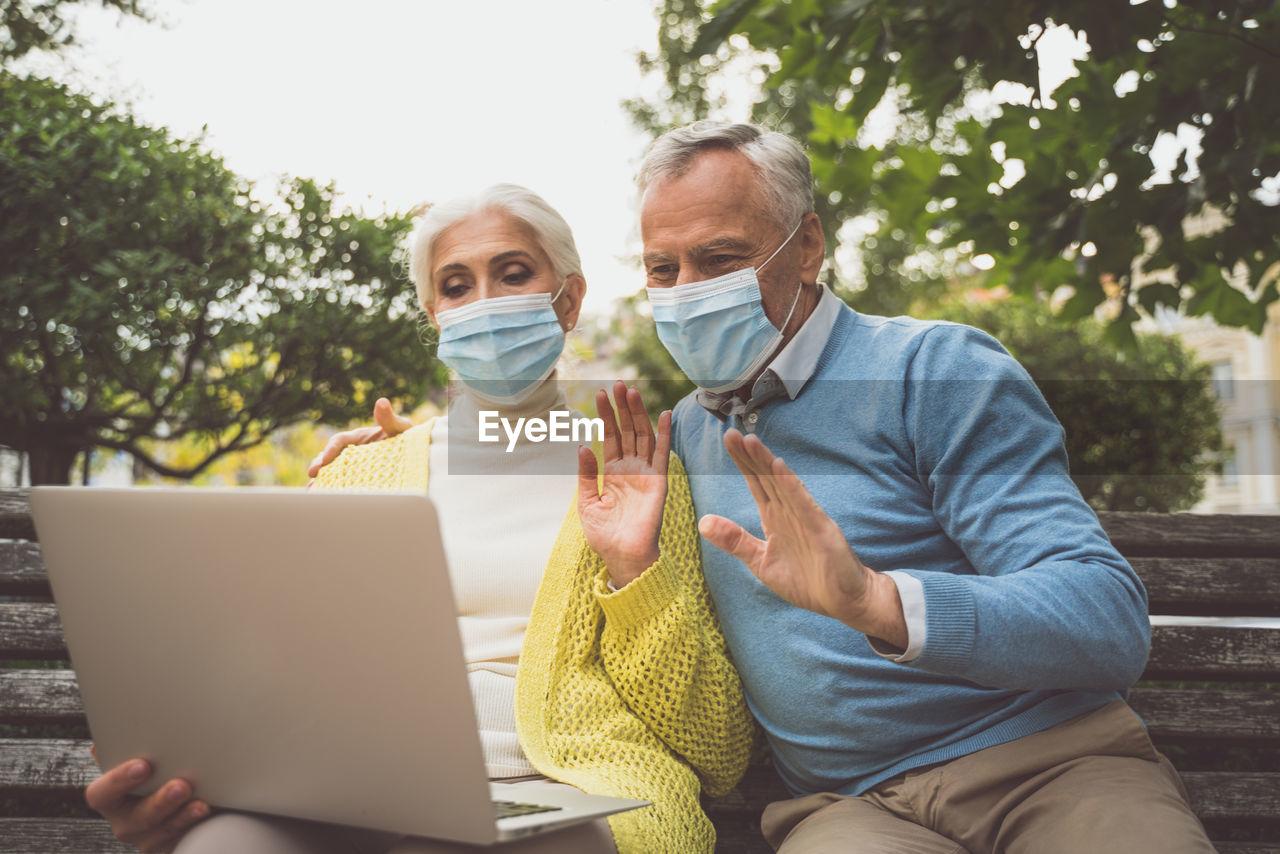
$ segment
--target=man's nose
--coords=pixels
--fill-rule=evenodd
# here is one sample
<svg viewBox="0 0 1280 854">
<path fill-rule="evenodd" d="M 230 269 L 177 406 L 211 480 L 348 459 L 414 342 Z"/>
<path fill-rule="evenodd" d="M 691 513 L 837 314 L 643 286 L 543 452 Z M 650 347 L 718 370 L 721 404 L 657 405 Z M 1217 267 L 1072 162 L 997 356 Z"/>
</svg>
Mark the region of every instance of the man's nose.
<svg viewBox="0 0 1280 854">
<path fill-rule="evenodd" d="M 676 288 L 682 285 L 703 281 L 706 278 L 700 268 L 693 264 L 681 264 L 675 284 Z"/>
</svg>

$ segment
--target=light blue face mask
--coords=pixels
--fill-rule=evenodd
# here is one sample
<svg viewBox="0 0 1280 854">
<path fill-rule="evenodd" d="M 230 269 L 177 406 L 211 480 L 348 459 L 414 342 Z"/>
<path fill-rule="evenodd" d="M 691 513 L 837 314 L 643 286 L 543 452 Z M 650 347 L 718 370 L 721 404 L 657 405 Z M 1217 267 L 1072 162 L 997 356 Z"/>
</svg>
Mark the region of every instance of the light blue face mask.
<svg viewBox="0 0 1280 854">
<path fill-rule="evenodd" d="M 710 280 L 667 288 L 646 288 L 659 338 L 684 373 L 701 388 L 711 392 L 726 392 L 740 387 L 764 366 L 773 355 L 798 302 L 799 286 L 788 315 L 779 329 L 770 322 L 763 309 L 756 268 L 749 267 Z M 758 269 L 763 269 L 800 229 L 798 225 Z"/>
<path fill-rule="evenodd" d="M 527 398 L 552 372 L 564 346 L 566 335 L 552 306 L 564 289 L 564 285 L 554 297 L 547 293 L 525 294 L 484 299 L 456 308 L 437 313 L 436 320 L 440 330 L 437 355 L 468 387 L 489 401 L 500 404 L 517 404 Z"/>
</svg>

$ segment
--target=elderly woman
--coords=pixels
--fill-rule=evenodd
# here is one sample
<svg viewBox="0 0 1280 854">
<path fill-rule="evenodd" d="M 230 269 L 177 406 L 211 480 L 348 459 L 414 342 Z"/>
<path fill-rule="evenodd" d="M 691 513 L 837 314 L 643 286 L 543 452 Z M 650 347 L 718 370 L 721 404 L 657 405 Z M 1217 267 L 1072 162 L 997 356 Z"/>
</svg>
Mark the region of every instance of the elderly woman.
<svg viewBox="0 0 1280 854">
<path fill-rule="evenodd" d="M 436 502 L 459 611 L 459 622 L 488 772 L 494 780 L 537 777 L 594 793 L 650 800 L 653 805 L 551 835 L 497 846 L 508 852 L 712 851 L 715 831 L 699 808 L 699 793 L 723 793 L 735 783 L 746 764 L 753 726 L 701 577 L 694 516 L 681 463 L 669 457 L 670 413 L 663 413 L 655 435 L 637 391 L 615 384 L 616 415 L 604 390 L 595 399 L 605 427 L 602 472 L 591 449 L 521 437 L 496 444 L 477 441 L 482 411 L 510 420 L 544 418 L 568 408 L 554 373 L 566 334 L 576 324 L 586 285 L 573 239 L 565 220 L 534 192 L 501 184 L 473 197 L 433 207 L 421 217 L 409 241 L 411 275 L 423 308 L 440 333 L 438 356 L 461 380 L 448 414 L 385 441 L 351 447 L 318 475 L 318 488 L 423 488 Z M 184 780 L 172 780 L 144 799 L 126 794 L 148 774 L 144 762 L 112 768 L 90 786 L 85 797 L 110 821 L 118 837 L 147 851 L 208 852 L 434 852 L 471 850 L 466 846 L 238 813 L 211 813 Z"/>
</svg>

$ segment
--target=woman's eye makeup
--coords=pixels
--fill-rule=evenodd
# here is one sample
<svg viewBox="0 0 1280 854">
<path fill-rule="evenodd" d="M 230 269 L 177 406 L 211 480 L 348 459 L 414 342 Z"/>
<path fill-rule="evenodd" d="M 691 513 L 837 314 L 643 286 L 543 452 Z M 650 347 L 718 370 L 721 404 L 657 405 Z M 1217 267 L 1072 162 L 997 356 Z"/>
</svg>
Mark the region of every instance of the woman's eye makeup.
<svg viewBox="0 0 1280 854">
<path fill-rule="evenodd" d="M 511 285 L 521 285 L 530 280 L 533 276 L 533 272 L 523 265 L 517 264 L 513 264 L 505 267 L 502 271 L 500 277 L 503 283 Z"/>
<path fill-rule="evenodd" d="M 456 297 L 465 293 L 468 288 L 469 284 L 466 280 L 461 277 L 450 277 L 440 284 L 440 294 L 445 297 Z"/>
</svg>

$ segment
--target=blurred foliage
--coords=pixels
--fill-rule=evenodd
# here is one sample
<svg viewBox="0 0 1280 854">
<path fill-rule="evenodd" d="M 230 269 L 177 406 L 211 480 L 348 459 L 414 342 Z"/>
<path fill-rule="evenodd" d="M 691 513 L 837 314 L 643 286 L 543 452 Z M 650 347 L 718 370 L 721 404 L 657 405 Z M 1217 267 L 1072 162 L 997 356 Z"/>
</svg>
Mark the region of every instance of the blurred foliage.
<svg viewBox="0 0 1280 854">
<path fill-rule="evenodd" d="M 657 132 L 699 117 L 722 117 L 731 87 L 756 86 L 752 118 L 792 134 L 807 144 L 818 188 L 817 207 L 834 253 L 842 227 L 859 225 L 851 240 L 865 271 L 879 270 L 897 288 L 935 284 L 958 259 L 989 253 L 995 262 L 984 283 L 1006 283 L 1024 295 L 1072 284 L 1077 294 L 1065 309 L 1069 317 L 1087 317 L 1104 299 L 1103 276 L 1116 280 L 1127 299 L 1109 333 L 1127 341 L 1139 309 L 1165 305 L 1259 332 L 1276 296 L 1280 243 L 1280 207 L 1262 185 L 1280 175 L 1280 100 L 1267 93 L 1280 71 L 1280 0 L 1222 2 L 1050 3 L 1039 0 L 727 0 L 664 0 L 659 7 L 659 52 L 640 56 L 641 68 L 659 75 L 664 84 L 655 98 L 629 104 L 638 126 Z M 1037 43 L 1055 25 L 1065 25 L 1088 40 L 1089 54 L 1051 97 L 1041 88 Z M 1184 149 L 1173 175 L 1164 181 L 1153 176 L 1152 148 L 1184 128 L 1201 133 L 1199 157 Z M 1169 271 L 1169 281 L 1143 285 L 1138 269 Z M 920 275 L 922 253 L 940 259 L 936 275 Z M 880 135 L 872 111 L 890 120 L 891 132 Z M 870 278 L 845 286 L 886 291 Z M 1002 81 L 1000 100 L 990 93 Z"/>
<path fill-rule="evenodd" d="M 221 457 L 194 477 L 180 479 L 195 485 L 224 486 L 304 486 L 308 483 L 307 469 L 310 462 L 325 446 L 338 427 L 301 422 L 276 431 L 262 443 Z M 208 454 L 212 444 L 207 436 L 193 434 L 172 442 L 147 441 L 143 445 L 167 466 L 179 470 L 189 468 Z M 416 425 L 443 413 L 442 402 L 428 401 L 407 414 Z M 146 470 L 138 464 L 133 480 L 134 484 L 167 484 L 176 480 Z M 349 426 L 368 424 L 370 404 Z"/>
<path fill-rule="evenodd" d="M 74 42 L 74 34 L 65 14 L 77 6 L 94 5 L 86 0 L 0 0 L 0 65 L 19 58 L 33 50 L 58 50 Z M 118 10 L 121 14 L 148 18 L 148 4 L 140 0 L 97 0 L 97 6 Z"/>
<path fill-rule="evenodd" d="M 308 463 L 324 446 L 333 430 L 313 423 L 303 422 L 276 431 L 259 444 L 221 457 L 188 481 L 194 485 L 229 486 L 305 486 L 308 480 L 307 471 Z M 169 443 L 148 442 L 148 451 L 168 467 L 180 470 L 193 467 L 207 456 L 215 443 L 205 435 L 193 434 Z M 174 480 L 141 470 L 133 480 L 134 484 L 167 483 Z"/>
<path fill-rule="evenodd" d="M 1152 333 L 1138 333 L 1131 346 L 1119 346 L 1106 335 L 1102 324 L 1092 318 L 1065 323 L 1053 314 L 1046 302 L 1015 299 L 983 301 L 951 300 L 931 311 L 932 316 L 978 327 L 999 340 L 1027 369 L 1062 424 L 1072 477 L 1086 500 L 1097 510 L 1128 510 L 1170 512 L 1189 509 L 1203 497 L 1205 476 L 1213 470 L 1222 442 L 1218 404 L 1212 392 L 1210 369 L 1176 338 Z"/>
<path fill-rule="evenodd" d="M 410 224 L 406 216 L 336 211 L 333 187 L 299 179 L 284 182 L 277 193 L 260 194 L 195 142 L 182 141 L 52 82 L 0 73 L 0 333 L 0 443 L 29 453 L 33 482 L 64 482 L 76 455 L 92 446 L 126 451 L 162 475 L 193 476 L 226 453 L 254 446 L 283 426 L 302 422 L 343 423 L 368 414 L 375 390 L 394 399 L 416 401 L 444 381 L 444 372 L 422 347 L 412 288 L 396 272 L 395 249 Z M 173 466 L 160 461 L 146 440 L 174 441 L 194 434 L 206 444 L 204 453 Z"/>
</svg>

